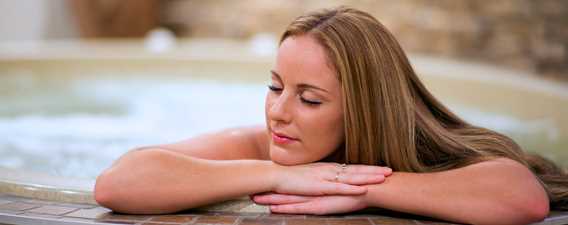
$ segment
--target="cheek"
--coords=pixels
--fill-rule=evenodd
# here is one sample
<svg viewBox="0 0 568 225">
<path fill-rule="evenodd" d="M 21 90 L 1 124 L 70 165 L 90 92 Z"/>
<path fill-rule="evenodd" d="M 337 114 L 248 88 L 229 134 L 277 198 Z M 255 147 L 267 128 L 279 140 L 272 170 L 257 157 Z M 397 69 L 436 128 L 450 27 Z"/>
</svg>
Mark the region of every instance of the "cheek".
<svg viewBox="0 0 568 225">
<path fill-rule="evenodd" d="M 268 112 L 270 108 L 272 105 L 272 98 L 270 97 L 270 93 L 267 93 L 265 99 L 265 119 L 268 123 Z"/>
<path fill-rule="evenodd" d="M 325 112 L 315 113 L 307 113 L 309 112 L 302 113 L 302 122 L 300 126 L 303 136 L 307 137 L 305 144 L 307 148 L 309 148 L 322 154 L 332 153 L 344 140 L 344 133 L 343 116 L 335 111 L 329 110 Z"/>
</svg>

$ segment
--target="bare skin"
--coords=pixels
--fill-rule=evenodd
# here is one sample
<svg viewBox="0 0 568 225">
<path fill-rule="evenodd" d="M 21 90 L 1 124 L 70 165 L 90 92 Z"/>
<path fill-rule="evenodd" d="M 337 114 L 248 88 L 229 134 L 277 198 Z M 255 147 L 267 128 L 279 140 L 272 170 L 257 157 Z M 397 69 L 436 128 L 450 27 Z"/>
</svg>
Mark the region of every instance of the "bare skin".
<svg viewBox="0 0 568 225">
<path fill-rule="evenodd" d="M 499 159 L 483 162 L 457 169 L 434 173 L 416 173 L 392 172 L 389 168 L 376 166 L 350 165 L 343 171 L 334 163 L 317 162 L 334 151 L 343 140 L 343 130 L 340 85 L 333 71 L 328 67 L 323 49 L 309 35 L 287 38 L 280 47 L 266 100 L 266 126 L 246 127 L 230 129 L 189 139 L 178 143 L 147 147 L 125 154 L 110 168 L 98 177 L 95 189 L 95 199 L 102 205 L 117 211 L 131 213 L 168 213 L 247 195 L 253 195 L 254 202 L 270 206 L 272 213 L 327 214 L 350 212 L 369 207 L 378 207 L 429 216 L 462 223 L 483 224 L 523 224 L 542 220 L 548 213 L 548 198 L 543 188 L 527 168 L 511 160 Z"/>
</svg>

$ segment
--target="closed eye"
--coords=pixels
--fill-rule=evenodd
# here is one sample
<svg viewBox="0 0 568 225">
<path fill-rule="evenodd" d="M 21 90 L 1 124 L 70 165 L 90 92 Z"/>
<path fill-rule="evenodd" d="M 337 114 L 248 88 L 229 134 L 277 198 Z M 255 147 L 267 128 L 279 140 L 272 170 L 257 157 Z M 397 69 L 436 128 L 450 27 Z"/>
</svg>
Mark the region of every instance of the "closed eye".
<svg viewBox="0 0 568 225">
<path fill-rule="evenodd" d="M 310 105 L 314 105 L 314 106 L 322 104 L 321 102 L 316 101 L 308 100 L 302 97 L 301 96 L 301 101 L 305 103 Z"/>
<path fill-rule="evenodd" d="M 274 92 L 278 92 L 282 91 L 282 88 L 279 88 L 273 85 L 268 85 L 269 90 Z"/>
</svg>

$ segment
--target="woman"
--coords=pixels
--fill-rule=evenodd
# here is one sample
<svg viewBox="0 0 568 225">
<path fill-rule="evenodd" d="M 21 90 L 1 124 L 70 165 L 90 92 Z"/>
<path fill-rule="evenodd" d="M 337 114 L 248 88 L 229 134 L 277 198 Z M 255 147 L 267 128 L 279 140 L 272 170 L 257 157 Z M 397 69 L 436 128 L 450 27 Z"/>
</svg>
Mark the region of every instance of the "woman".
<svg viewBox="0 0 568 225">
<path fill-rule="evenodd" d="M 200 136 L 177 143 L 143 148 L 127 153 L 96 179 L 95 196 L 97 202 L 116 211 L 130 213 L 168 213 L 251 194 L 256 203 L 270 206 L 272 213 L 327 214 L 351 212 L 368 207 L 378 207 L 463 223 L 482 224 L 522 224 L 541 220 L 547 216 L 550 207 L 561 209 L 567 206 L 567 177 L 564 171 L 541 158 L 527 155 L 510 139 L 495 132 L 468 124 L 452 113 L 432 96 L 418 79 L 394 37 L 375 19 L 368 14 L 354 9 L 342 7 L 312 12 L 294 20 L 282 36 L 266 99 L 266 126 L 237 128 Z"/>
</svg>

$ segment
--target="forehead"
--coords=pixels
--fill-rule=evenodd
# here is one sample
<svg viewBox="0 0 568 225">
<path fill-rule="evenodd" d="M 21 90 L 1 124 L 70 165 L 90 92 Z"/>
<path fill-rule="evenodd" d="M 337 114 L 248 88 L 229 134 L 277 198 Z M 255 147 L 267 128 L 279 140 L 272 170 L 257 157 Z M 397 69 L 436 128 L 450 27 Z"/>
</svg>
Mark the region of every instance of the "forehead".
<svg viewBox="0 0 568 225">
<path fill-rule="evenodd" d="M 323 88 L 331 88 L 335 85 L 338 86 L 338 80 L 334 70 L 330 68 L 324 48 L 312 37 L 308 35 L 302 35 L 300 36 L 292 36 L 285 39 L 280 46 L 277 56 L 275 71 L 286 81 L 302 83 L 307 82 L 321 86 L 326 86 Z"/>
</svg>

